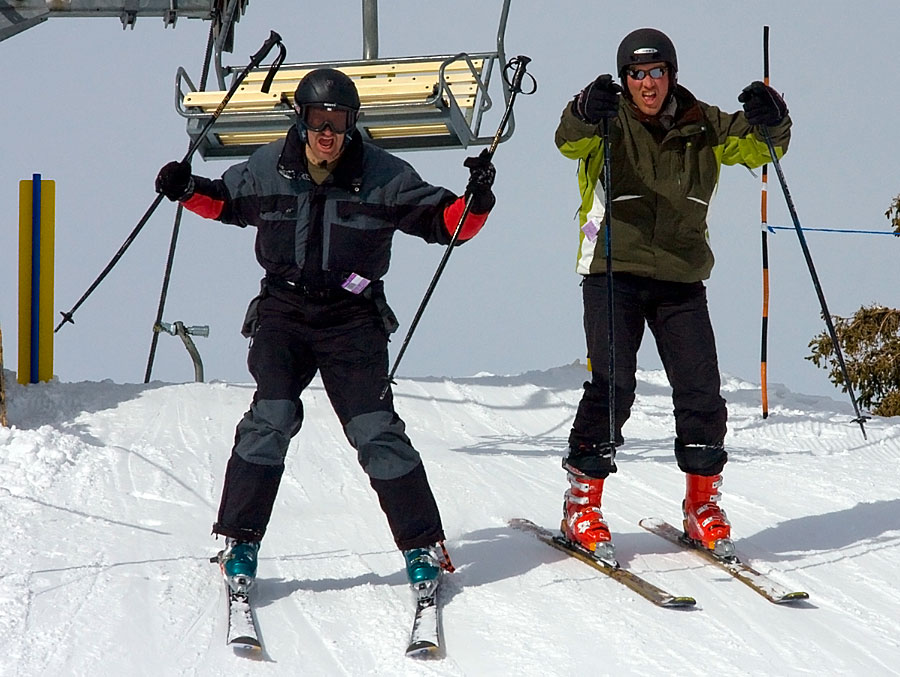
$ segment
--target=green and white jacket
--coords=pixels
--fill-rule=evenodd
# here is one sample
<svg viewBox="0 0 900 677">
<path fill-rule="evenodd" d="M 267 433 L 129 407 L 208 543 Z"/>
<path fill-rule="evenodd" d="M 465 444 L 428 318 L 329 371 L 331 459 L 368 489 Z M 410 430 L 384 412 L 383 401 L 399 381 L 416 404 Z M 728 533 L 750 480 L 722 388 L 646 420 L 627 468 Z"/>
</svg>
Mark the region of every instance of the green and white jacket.
<svg viewBox="0 0 900 677">
<path fill-rule="evenodd" d="M 698 100 L 680 84 L 665 112 L 653 118 L 644 116 L 622 96 L 617 118 L 610 120 L 612 241 L 613 271 L 676 282 L 694 282 L 707 279 L 715 261 L 708 240 L 707 212 L 716 188 L 721 165 L 740 164 L 753 169 L 772 161 L 760 129 L 749 124 L 743 112 L 728 113 Z M 606 248 L 604 234 L 605 191 L 603 172 L 604 151 L 600 126 L 587 124 L 575 118 L 567 104 L 556 132 L 555 143 L 565 157 L 579 160 L 578 179 L 582 200 L 579 211 L 580 241 L 577 272 L 584 275 L 606 273 Z M 768 130 L 779 158 L 786 152 L 790 137 L 790 117 Z"/>
</svg>

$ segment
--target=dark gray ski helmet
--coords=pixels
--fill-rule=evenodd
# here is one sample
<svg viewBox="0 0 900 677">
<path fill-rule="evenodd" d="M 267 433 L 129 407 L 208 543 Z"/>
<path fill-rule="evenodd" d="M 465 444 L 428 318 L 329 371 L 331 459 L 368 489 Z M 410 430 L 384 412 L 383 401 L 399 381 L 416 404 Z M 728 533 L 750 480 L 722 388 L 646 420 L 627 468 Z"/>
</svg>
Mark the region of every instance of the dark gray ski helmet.
<svg viewBox="0 0 900 677">
<path fill-rule="evenodd" d="M 316 105 L 328 108 L 341 108 L 357 112 L 360 107 L 360 100 L 356 87 L 351 78 L 342 72 L 332 68 L 322 68 L 312 71 L 302 78 L 294 93 L 294 102 L 299 107 L 306 105 Z"/>
<path fill-rule="evenodd" d="M 642 28 L 633 31 L 624 37 L 617 50 L 617 73 L 620 78 L 624 78 L 624 72 L 627 67 L 634 64 L 649 63 L 660 61 L 666 62 L 671 66 L 673 79 L 678 70 L 677 57 L 674 45 L 667 35 L 656 29 L 650 28 Z"/>
<path fill-rule="evenodd" d="M 297 126 L 302 139 L 307 141 L 307 127 L 305 122 L 306 108 L 311 106 L 346 111 L 348 116 L 348 127 L 346 131 L 345 144 L 349 141 L 358 119 L 361 104 L 357 89 L 352 79 L 339 70 L 328 68 L 320 68 L 310 72 L 301 79 L 294 93 L 294 102 L 297 115 Z"/>
</svg>

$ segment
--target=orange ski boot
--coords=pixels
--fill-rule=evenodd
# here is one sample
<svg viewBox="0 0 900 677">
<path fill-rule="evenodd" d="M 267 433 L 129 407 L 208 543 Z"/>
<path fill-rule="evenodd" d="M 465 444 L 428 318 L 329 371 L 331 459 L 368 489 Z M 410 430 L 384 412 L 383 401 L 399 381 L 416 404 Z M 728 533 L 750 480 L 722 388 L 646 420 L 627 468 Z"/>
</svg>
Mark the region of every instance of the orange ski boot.
<svg viewBox="0 0 900 677">
<path fill-rule="evenodd" d="M 591 553 L 595 558 L 611 563 L 615 563 L 615 553 L 609 529 L 600 509 L 604 480 L 590 477 L 567 468 L 567 473 L 570 487 L 565 494 L 563 511 L 564 515 L 561 525 L 561 530 L 565 538 Z"/>
<path fill-rule="evenodd" d="M 731 536 L 731 526 L 724 511 L 717 504 L 721 496 L 718 491 L 722 481 L 722 475 L 706 476 L 686 474 L 686 494 L 683 504 L 684 525 L 685 536 L 696 544 L 711 551 L 719 558 L 727 559 L 733 556 L 735 551 Z"/>
</svg>

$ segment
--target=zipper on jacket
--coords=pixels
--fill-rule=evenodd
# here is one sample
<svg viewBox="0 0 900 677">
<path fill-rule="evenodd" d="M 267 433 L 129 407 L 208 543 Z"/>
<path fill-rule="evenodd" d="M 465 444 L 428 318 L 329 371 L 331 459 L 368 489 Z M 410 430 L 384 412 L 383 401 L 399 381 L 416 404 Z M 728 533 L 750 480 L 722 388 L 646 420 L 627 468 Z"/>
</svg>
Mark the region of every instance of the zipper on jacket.
<svg viewBox="0 0 900 677">
<path fill-rule="evenodd" d="M 324 213 L 325 197 L 323 187 L 314 183 L 309 193 L 309 199 L 310 203 L 308 233 L 302 277 L 309 283 L 315 284 L 325 277 L 324 273 L 328 270 L 326 258 L 326 249 L 324 239 Z"/>
<path fill-rule="evenodd" d="M 576 216 L 580 215 L 585 208 L 585 198 L 588 193 L 594 194 L 595 190 L 595 186 L 588 185 L 588 166 L 590 161 L 593 156 L 589 154 L 588 156 L 582 159 L 579 159 L 579 170 L 583 175 L 583 180 L 579 180 L 579 184 L 584 185 L 584 189 L 581 195 L 581 201 L 576 212 Z M 599 175 L 597 180 L 599 181 Z"/>
</svg>

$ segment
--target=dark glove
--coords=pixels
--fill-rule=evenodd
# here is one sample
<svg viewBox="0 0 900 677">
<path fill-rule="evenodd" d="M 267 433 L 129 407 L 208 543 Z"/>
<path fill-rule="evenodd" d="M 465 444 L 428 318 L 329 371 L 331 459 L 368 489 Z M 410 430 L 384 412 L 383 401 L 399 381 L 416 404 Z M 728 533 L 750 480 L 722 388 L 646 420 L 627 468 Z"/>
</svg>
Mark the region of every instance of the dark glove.
<svg viewBox="0 0 900 677">
<path fill-rule="evenodd" d="M 496 172 L 487 148 L 484 148 L 479 155 L 467 158 L 464 162 L 464 166 L 470 170 L 470 176 L 466 188 L 466 195 L 472 195 L 472 205 L 471 209 L 473 213 L 484 214 L 490 211 L 494 207 L 495 199 L 491 189 L 495 179 Z"/>
<path fill-rule="evenodd" d="M 788 114 L 788 109 L 783 99 L 774 89 L 760 81 L 754 81 L 742 90 L 737 100 L 742 103 L 747 120 L 752 125 L 759 125 L 774 126 L 781 122 Z"/>
<path fill-rule="evenodd" d="M 164 195 L 173 202 L 187 199 L 194 193 L 194 183 L 191 171 L 191 164 L 185 161 L 173 161 L 168 163 L 159 171 L 155 184 L 156 192 Z"/>
<path fill-rule="evenodd" d="M 571 109 L 573 114 L 580 120 L 589 124 L 597 124 L 604 118 L 613 118 L 617 116 L 619 104 L 619 95 L 622 91 L 621 86 L 614 81 L 612 75 L 605 74 L 600 76 L 580 92 L 573 101 Z"/>
</svg>

